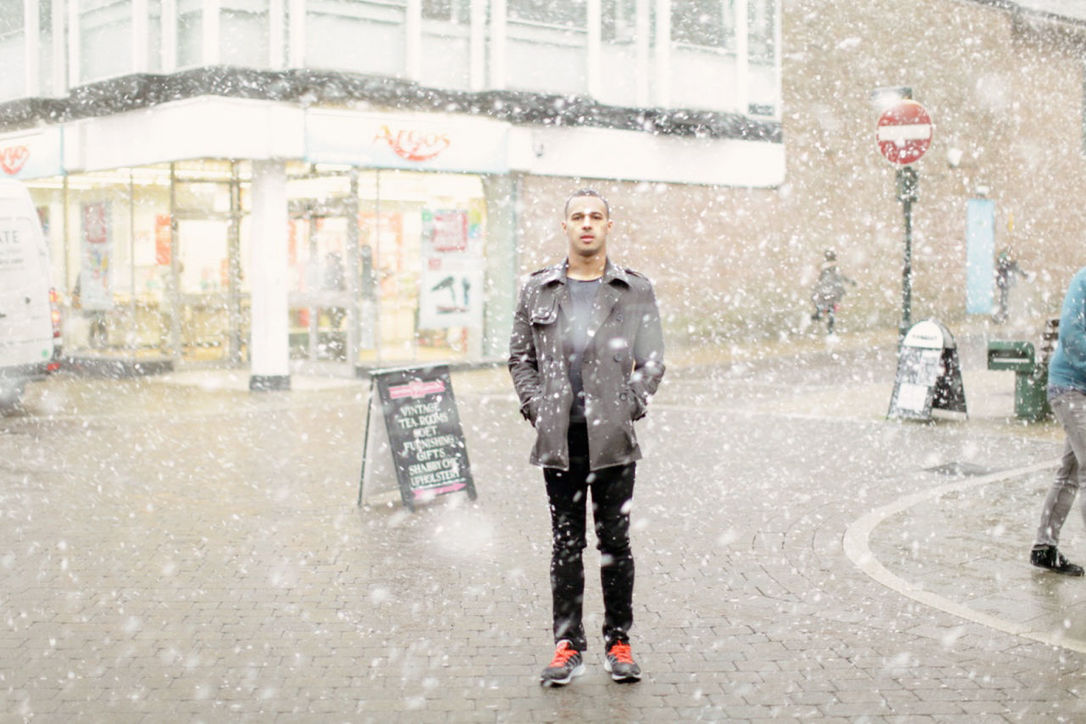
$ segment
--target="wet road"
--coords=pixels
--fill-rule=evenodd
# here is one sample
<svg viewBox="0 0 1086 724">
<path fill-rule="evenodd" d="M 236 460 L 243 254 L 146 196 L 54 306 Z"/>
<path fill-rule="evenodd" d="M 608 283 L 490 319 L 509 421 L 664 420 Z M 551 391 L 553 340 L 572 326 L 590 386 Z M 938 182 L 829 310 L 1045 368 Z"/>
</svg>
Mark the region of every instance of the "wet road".
<svg viewBox="0 0 1086 724">
<path fill-rule="evenodd" d="M 1082 580 L 1054 579 L 1024 564 L 1059 435 L 1051 424 L 1025 428 L 1010 420 L 1013 376 L 979 370 L 977 349 L 963 344 L 971 418 L 928 425 L 885 422 L 895 360 L 890 346 L 839 345 L 773 346 L 766 361 L 747 348 L 674 366 L 639 432 L 647 458 L 638 466 L 633 545 L 638 568 L 633 645 L 647 676 L 636 686 L 615 686 L 603 672 L 594 640 L 587 675 L 562 690 L 540 690 L 536 677 L 549 657 L 549 527 L 540 472 L 525 464 L 532 433 L 519 417 L 505 372 L 498 369 L 453 374 L 480 499 L 447 496 L 411 515 L 395 504 L 356 508 L 367 384 L 346 380 L 296 378 L 294 392 L 250 394 L 245 376 L 208 372 L 124 381 L 55 378 L 31 390 L 26 411 L 0 420 L 0 612 L 0 719 L 135 721 L 296 720 L 373 721 L 628 721 L 781 719 L 1031 721 L 1083 718 Z M 588 549 L 586 621 L 590 634 L 602 624 L 595 550 Z M 1072 518 L 1064 535 L 1069 554 L 1084 547 L 1081 521 Z M 866 551 L 890 576 L 884 579 L 855 550 Z"/>
</svg>

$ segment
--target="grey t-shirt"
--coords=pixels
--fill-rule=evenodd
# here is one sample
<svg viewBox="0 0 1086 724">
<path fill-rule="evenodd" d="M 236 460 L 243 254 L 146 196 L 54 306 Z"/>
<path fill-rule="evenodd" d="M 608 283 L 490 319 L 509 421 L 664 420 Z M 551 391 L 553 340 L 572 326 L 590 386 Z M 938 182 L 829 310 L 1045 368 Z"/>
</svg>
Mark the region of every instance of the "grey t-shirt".
<svg viewBox="0 0 1086 724">
<path fill-rule="evenodd" d="M 588 344 L 588 329 L 596 296 L 601 283 L 601 278 L 585 281 L 566 278 L 570 296 L 569 314 L 563 336 L 564 342 L 564 354 L 569 362 L 569 375 L 573 393 L 573 401 L 570 412 L 570 421 L 577 423 L 586 422 L 582 372 L 581 368 L 584 351 Z"/>
</svg>

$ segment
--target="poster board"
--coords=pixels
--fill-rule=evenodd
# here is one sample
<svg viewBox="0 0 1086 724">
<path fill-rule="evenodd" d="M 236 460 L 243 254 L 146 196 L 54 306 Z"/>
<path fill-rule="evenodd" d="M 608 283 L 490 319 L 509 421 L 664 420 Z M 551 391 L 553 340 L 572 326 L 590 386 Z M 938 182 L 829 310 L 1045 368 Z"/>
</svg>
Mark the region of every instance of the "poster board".
<svg viewBox="0 0 1086 724">
<path fill-rule="evenodd" d="M 421 367 L 378 370 L 372 371 L 359 495 L 359 506 L 367 499 L 367 492 L 379 493 L 383 482 L 387 491 L 393 475 L 388 474 L 389 460 L 404 505 L 413 511 L 416 504 L 449 493 L 465 491 L 473 501 L 477 496 L 447 364 Z M 383 437 L 376 428 L 383 428 Z"/>
<path fill-rule="evenodd" d="M 112 245 L 111 232 L 111 211 L 109 202 L 95 202 L 82 204 L 82 220 L 81 267 L 78 281 L 81 309 L 95 311 L 110 311 L 113 307 L 113 296 L 111 286 Z"/>
<path fill-rule="evenodd" d="M 948 330 L 936 320 L 924 320 L 911 327 L 900 348 L 895 382 L 887 418 L 931 420 L 933 410 L 940 409 L 950 412 L 967 414 L 967 409 L 959 359 L 954 339 Z"/>
</svg>

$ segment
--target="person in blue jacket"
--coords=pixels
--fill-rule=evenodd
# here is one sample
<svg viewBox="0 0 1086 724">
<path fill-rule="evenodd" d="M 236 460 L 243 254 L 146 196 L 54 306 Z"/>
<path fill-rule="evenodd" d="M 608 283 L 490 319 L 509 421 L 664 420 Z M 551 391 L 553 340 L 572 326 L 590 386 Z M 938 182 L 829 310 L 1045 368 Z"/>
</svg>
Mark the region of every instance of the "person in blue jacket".
<svg viewBox="0 0 1086 724">
<path fill-rule="evenodd" d="M 1063 303 L 1060 317 L 1058 345 L 1050 360 L 1047 395 L 1054 414 L 1066 431 L 1066 440 L 1060 464 L 1043 506 L 1040 523 L 1030 557 L 1032 565 L 1058 573 L 1071 576 L 1083 576 L 1084 568 L 1071 562 L 1058 551 L 1059 535 L 1086 472 L 1086 267 L 1076 272 L 1069 285 Z M 1082 512 L 1086 521 L 1086 498 L 1084 498 Z"/>
</svg>

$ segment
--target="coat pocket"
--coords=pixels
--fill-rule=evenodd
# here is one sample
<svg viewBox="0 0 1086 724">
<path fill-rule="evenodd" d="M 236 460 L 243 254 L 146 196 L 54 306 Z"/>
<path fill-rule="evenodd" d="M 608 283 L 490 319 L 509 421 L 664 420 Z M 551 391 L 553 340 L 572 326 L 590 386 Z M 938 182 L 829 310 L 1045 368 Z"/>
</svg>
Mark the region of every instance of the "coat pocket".
<svg viewBox="0 0 1086 724">
<path fill-rule="evenodd" d="M 532 325 L 540 325 L 544 326 L 552 324 L 557 320 L 558 312 L 557 298 L 552 298 L 548 301 L 542 301 L 532 308 L 529 319 Z"/>
</svg>

